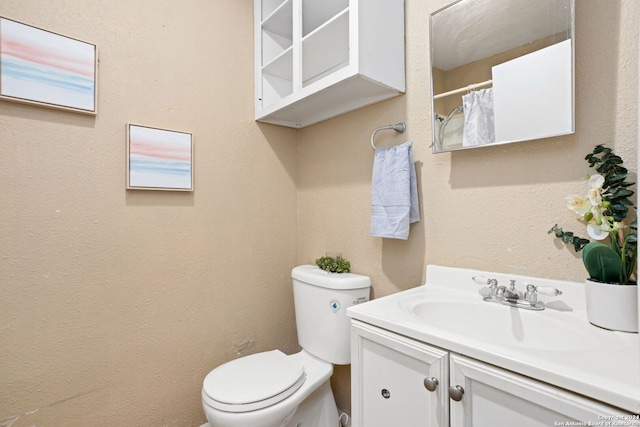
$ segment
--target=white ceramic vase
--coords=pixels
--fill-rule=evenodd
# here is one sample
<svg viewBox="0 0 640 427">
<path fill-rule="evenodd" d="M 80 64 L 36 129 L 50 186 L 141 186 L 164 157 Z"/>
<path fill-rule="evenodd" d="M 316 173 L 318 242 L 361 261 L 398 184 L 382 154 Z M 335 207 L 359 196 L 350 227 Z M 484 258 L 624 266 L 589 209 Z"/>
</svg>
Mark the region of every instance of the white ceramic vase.
<svg viewBox="0 0 640 427">
<path fill-rule="evenodd" d="M 630 285 L 610 284 L 585 279 L 586 293 L 587 317 L 589 322 L 597 326 L 611 330 L 629 332 L 638 332 L 638 284 Z"/>
</svg>

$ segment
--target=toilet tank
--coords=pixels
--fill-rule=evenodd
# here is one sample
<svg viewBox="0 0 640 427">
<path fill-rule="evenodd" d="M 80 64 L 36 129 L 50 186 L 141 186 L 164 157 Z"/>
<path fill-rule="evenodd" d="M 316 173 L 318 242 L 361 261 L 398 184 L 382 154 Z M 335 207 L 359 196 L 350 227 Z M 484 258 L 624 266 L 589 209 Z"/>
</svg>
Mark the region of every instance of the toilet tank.
<svg viewBox="0 0 640 427">
<path fill-rule="evenodd" d="M 299 343 L 306 351 L 321 359 L 331 363 L 341 365 L 350 364 L 350 320 L 346 315 L 346 309 L 351 306 L 365 302 L 369 300 L 370 288 L 371 281 L 369 277 L 350 273 L 330 273 L 311 265 L 304 265 L 293 268 L 292 272 L 294 299 L 297 332 Z"/>
</svg>

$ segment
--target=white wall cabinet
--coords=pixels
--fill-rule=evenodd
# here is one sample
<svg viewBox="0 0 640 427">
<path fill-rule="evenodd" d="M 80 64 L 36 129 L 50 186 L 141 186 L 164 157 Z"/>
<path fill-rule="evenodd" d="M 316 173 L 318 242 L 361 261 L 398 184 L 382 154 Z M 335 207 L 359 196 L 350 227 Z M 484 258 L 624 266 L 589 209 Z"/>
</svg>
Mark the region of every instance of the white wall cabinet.
<svg viewBox="0 0 640 427">
<path fill-rule="evenodd" d="M 255 118 L 259 121 L 297 128 L 310 125 L 367 105 L 399 95 L 405 91 L 404 42 L 404 0 L 254 0 L 255 22 Z"/>
<path fill-rule="evenodd" d="M 352 323 L 352 427 L 405 426 L 493 427 L 500 426 L 541 427 L 568 425 L 571 421 L 587 425 L 615 425 L 618 421 L 633 426 L 640 425 L 637 419 L 621 410 L 541 382 L 476 360 L 425 344 L 355 320 Z M 438 381 L 434 391 L 427 390 L 427 386 Z"/>
</svg>

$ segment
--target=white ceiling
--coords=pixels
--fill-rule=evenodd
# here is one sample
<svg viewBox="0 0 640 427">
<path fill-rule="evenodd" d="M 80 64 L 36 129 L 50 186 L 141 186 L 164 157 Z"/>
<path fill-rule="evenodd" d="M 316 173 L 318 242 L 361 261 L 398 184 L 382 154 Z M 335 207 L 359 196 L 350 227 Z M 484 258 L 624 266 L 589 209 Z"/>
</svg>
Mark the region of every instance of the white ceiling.
<svg viewBox="0 0 640 427">
<path fill-rule="evenodd" d="M 433 14 L 431 18 L 431 43 L 432 65 L 445 71 L 495 54 L 515 47 L 524 45 L 535 40 L 570 29 L 572 21 L 571 14 L 571 0 L 462 0 Z"/>
</svg>

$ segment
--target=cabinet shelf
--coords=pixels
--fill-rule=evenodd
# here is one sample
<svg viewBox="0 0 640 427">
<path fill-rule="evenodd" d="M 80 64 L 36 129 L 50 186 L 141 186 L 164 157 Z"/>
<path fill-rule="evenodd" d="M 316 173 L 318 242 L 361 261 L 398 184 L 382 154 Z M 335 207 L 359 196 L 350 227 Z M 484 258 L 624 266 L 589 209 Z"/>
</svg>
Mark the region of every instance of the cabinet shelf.
<svg viewBox="0 0 640 427">
<path fill-rule="evenodd" d="M 349 10 L 347 8 L 311 33 L 302 40 L 303 74 L 303 85 L 306 85 L 316 80 L 315 78 L 328 71 L 334 71 L 339 68 L 348 64 L 349 60 Z"/>
<path fill-rule="evenodd" d="M 261 0 L 261 14 L 259 18 L 262 22 L 273 13 L 277 9 L 290 0 Z"/>
<path fill-rule="evenodd" d="M 297 128 L 307 126 L 404 93 L 405 88 L 404 69 L 404 0 L 254 0 L 255 14 L 255 118 L 259 121 Z"/>
<path fill-rule="evenodd" d="M 261 64 L 265 67 L 271 62 L 275 60 L 288 50 L 292 49 L 292 39 L 287 39 L 277 34 L 262 30 L 262 44 L 263 46 L 261 60 Z"/>
<path fill-rule="evenodd" d="M 292 39 L 293 29 L 292 23 L 293 13 L 293 0 L 286 0 L 275 9 L 271 14 L 266 17 L 262 23 L 262 27 L 263 31 L 268 31 L 279 35 L 290 40 Z"/>
<path fill-rule="evenodd" d="M 292 66 L 293 56 L 293 51 L 291 47 L 290 47 L 272 60 L 264 66 L 262 70 L 263 74 L 267 74 L 279 77 L 288 80 L 292 81 L 293 77 L 293 70 Z"/>
<path fill-rule="evenodd" d="M 305 37 L 319 27 L 324 24 L 349 7 L 349 0 L 325 0 L 320 2 L 316 0 L 302 0 L 302 9 L 303 15 L 302 22 L 302 36 Z"/>
</svg>

